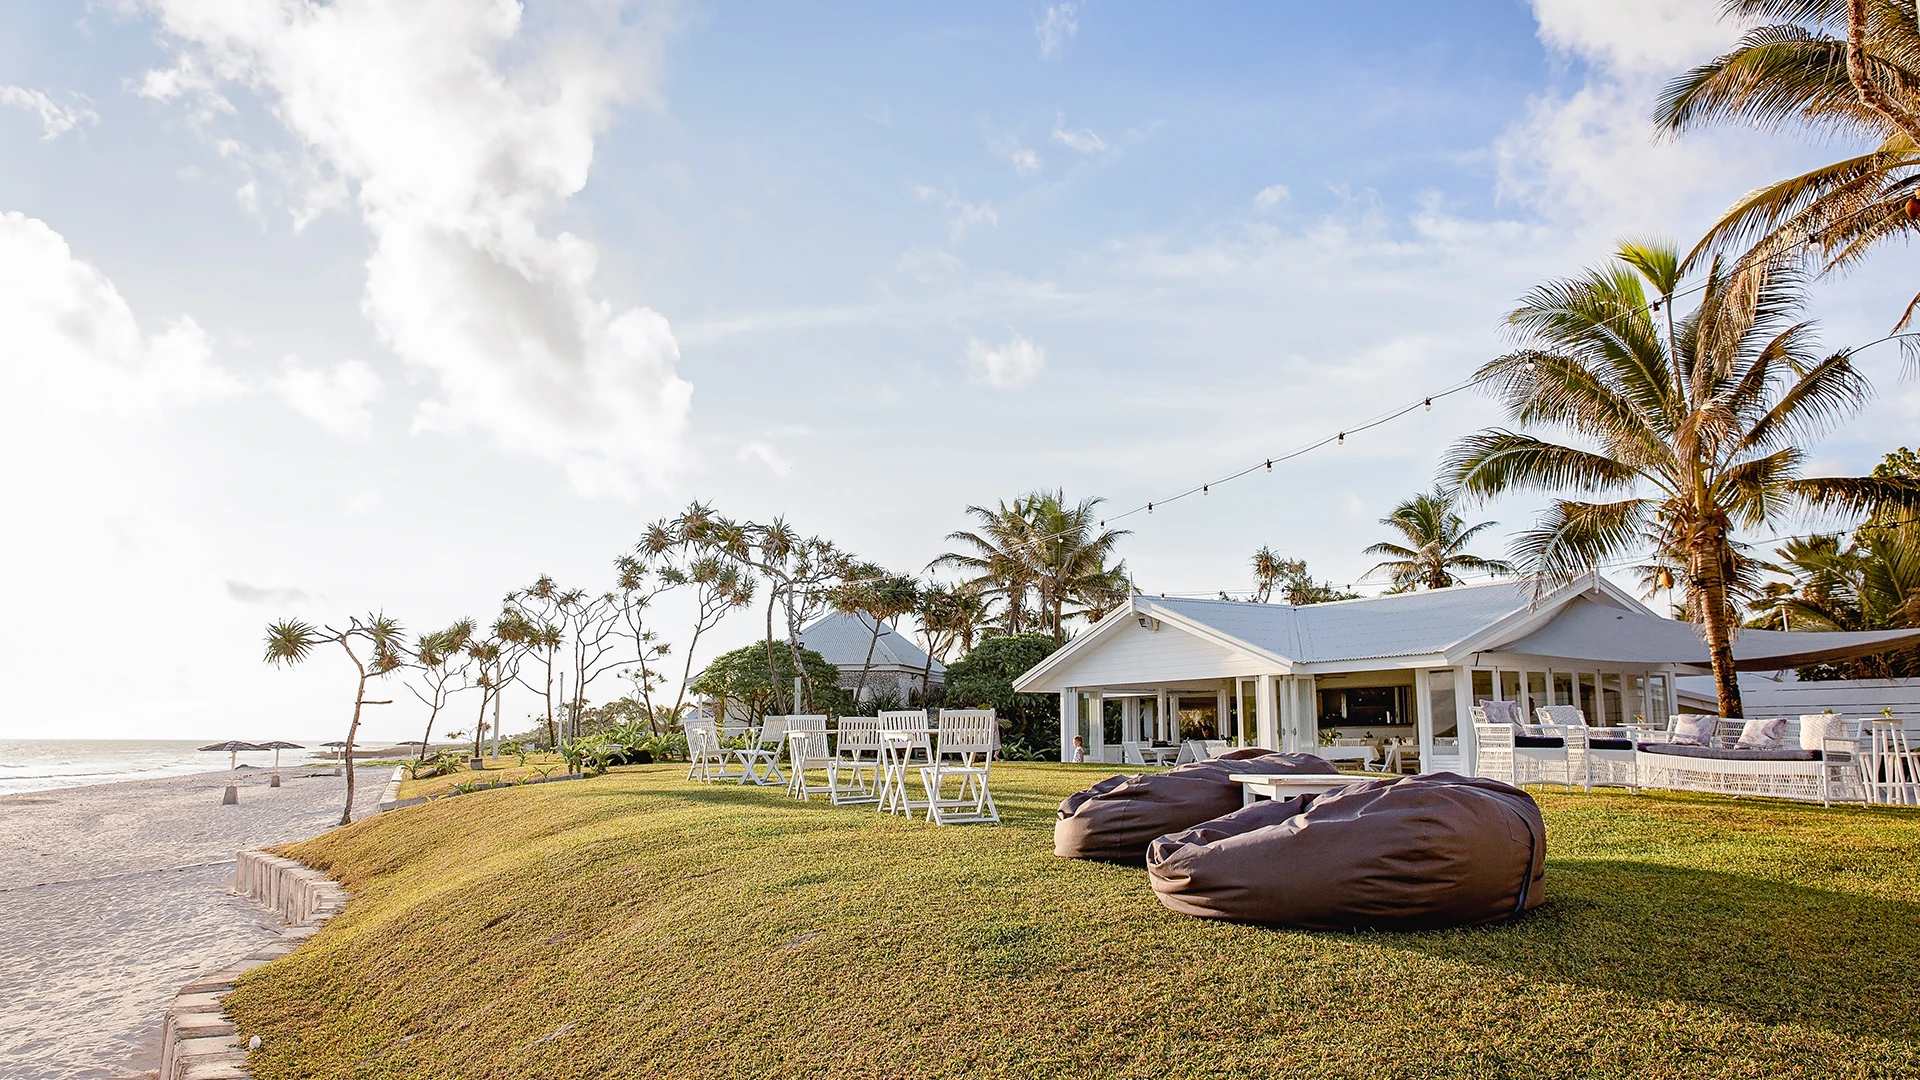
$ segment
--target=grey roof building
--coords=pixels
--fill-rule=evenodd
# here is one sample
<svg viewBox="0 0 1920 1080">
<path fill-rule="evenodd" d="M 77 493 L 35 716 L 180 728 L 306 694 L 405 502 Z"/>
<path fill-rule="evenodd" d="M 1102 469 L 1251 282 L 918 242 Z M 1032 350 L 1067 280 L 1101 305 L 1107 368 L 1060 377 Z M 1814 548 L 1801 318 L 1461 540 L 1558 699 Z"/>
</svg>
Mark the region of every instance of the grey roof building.
<svg viewBox="0 0 1920 1080">
<path fill-rule="evenodd" d="M 856 687 L 871 644 L 872 662 L 860 702 L 890 696 L 903 703 L 920 691 L 923 673 L 933 686 L 944 685 L 945 668 L 938 660 L 932 661 L 929 674 L 927 653 L 888 623 L 880 622 L 877 640 L 874 635 L 875 623 L 861 616 L 835 612 L 804 628 L 800 635 L 803 645 L 840 668 L 840 685 L 850 690 Z"/>
<path fill-rule="evenodd" d="M 1062 754 L 1081 736 L 1091 758 L 1104 756 L 1109 743 L 1201 735 L 1287 750 L 1311 750 L 1327 728 L 1340 735 L 1416 740 L 1424 768 L 1472 770 L 1475 758 L 1467 707 L 1480 700 L 1518 701 L 1527 710 L 1546 704 L 1578 705 L 1595 725 L 1664 721 L 1676 707 L 1676 676 L 1709 670 L 1707 650 L 1694 627 L 1662 617 L 1602 578 L 1569 585 L 1536 598 L 1532 581 L 1507 581 L 1306 606 L 1138 596 L 1021 676 L 1015 690 L 1060 694 Z M 1920 639 L 1920 630 L 1861 633 L 1819 633 L 1742 630 L 1733 647 L 1741 670 L 1758 671 L 1869 654 Z"/>
</svg>

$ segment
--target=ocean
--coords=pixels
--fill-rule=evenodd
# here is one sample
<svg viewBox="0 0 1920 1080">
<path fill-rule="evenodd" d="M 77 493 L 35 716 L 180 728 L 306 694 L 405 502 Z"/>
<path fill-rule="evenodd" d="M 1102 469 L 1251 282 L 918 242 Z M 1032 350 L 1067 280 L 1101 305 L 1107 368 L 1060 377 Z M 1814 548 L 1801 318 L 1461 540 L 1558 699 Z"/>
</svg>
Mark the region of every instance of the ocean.
<svg viewBox="0 0 1920 1080">
<path fill-rule="evenodd" d="M 20 793 L 94 784 L 165 777 L 227 769 L 229 754 L 199 751 L 199 740 L 92 740 L 0 739 L 0 794 Z M 241 752 L 239 764 L 257 769 L 272 767 L 274 752 Z M 282 750 L 280 760 L 283 768 L 312 761 L 310 750 Z"/>
</svg>

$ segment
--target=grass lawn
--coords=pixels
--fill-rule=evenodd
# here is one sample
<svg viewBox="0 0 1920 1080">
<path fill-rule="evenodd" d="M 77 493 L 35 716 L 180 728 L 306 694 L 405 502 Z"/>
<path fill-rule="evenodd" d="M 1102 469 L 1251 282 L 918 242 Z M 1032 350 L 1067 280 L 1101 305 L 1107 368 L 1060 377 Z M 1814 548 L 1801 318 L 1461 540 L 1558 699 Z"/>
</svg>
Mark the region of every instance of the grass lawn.
<svg viewBox="0 0 1920 1080">
<path fill-rule="evenodd" d="M 560 776 L 567 771 L 563 759 L 554 753 L 528 754 L 526 765 L 520 765 L 517 757 L 483 758 L 484 768 L 478 771 L 471 770 L 463 760 L 455 770 L 442 775 L 418 780 L 403 780 L 397 797 L 402 799 L 445 794 L 461 783 L 478 781 L 493 782 L 515 782 L 544 775 Z"/>
<path fill-rule="evenodd" d="M 346 912 L 300 950 L 249 975 L 226 1001 L 242 1032 L 266 1039 L 252 1060 L 258 1077 L 1424 1077 L 1908 1077 L 1920 1075 L 1920 1013 L 1912 994 L 1920 962 L 1920 813 L 1689 796 L 1539 793 L 1550 833 L 1546 903 L 1505 926 L 1407 934 L 1311 934 L 1193 919 L 1161 908 L 1141 869 L 1054 859 L 1049 838 L 1056 801 L 1111 771 L 1103 766 L 1009 765 L 995 772 L 1005 825 L 935 828 L 852 807 L 792 803 L 779 791 L 685 783 L 685 765 L 627 768 L 597 779 L 477 793 L 368 819 L 281 851 L 330 871 L 356 895 Z"/>
</svg>

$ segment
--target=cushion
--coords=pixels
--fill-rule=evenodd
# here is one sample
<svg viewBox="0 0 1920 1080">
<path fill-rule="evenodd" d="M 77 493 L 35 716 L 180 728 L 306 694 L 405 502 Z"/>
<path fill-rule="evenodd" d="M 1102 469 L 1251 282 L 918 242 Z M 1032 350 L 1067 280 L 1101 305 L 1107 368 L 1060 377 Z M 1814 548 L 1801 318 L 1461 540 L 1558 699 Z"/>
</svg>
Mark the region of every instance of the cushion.
<svg viewBox="0 0 1920 1080">
<path fill-rule="evenodd" d="M 1524 718 L 1518 702 L 1509 702 L 1484 700 L 1479 703 L 1487 718 L 1487 723 L 1502 723 L 1518 725 L 1523 723 Z"/>
<path fill-rule="evenodd" d="M 1776 750 L 1782 748 L 1784 733 L 1787 722 L 1783 719 L 1758 719 L 1746 721 L 1739 739 L 1736 745 L 1738 749 L 1749 750 Z"/>
<path fill-rule="evenodd" d="M 1247 748 L 1228 752 L 1220 758 L 1184 764 L 1162 773 L 1110 777 L 1060 803 L 1055 830 L 1055 855 L 1062 857 L 1141 862 L 1151 841 L 1164 834 L 1185 829 L 1243 806 L 1242 787 L 1228 778 L 1232 773 L 1334 773 L 1334 765 L 1316 756 L 1304 754 L 1279 754 L 1259 749 Z"/>
<path fill-rule="evenodd" d="M 1718 722 L 1718 717 L 1704 715 L 1698 716 L 1681 715 L 1675 718 L 1671 735 L 1672 743 L 1681 745 L 1704 746 L 1712 745 Z"/>
<path fill-rule="evenodd" d="M 1613 738 L 1591 738 L 1588 743 L 1589 749 L 1596 750 L 1610 750 L 1629 751 L 1635 749 L 1635 744 L 1631 739 Z"/>
<path fill-rule="evenodd" d="M 1837 714 L 1823 713 L 1819 714 L 1804 714 L 1800 716 L 1799 744 L 1802 750 L 1820 750 L 1825 739 L 1842 740 L 1846 738 L 1844 718 Z"/>
<path fill-rule="evenodd" d="M 1565 737 L 1516 734 L 1514 738 L 1514 747 L 1519 748 L 1560 748 L 1565 746 Z"/>
<path fill-rule="evenodd" d="M 1639 750 L 1649 753 L 1673 756 L 1721 760 L 1774 761 L 1810 761 L 1821 760 L 1821 752 L 1796 749 L 1756 750 L 1707 747 L 1676 743 L 1644 743 L 1639 745 Z"/>
<path fill-rule="evenodd" d="M 1411 929 L 1478 924 L 1503 919 L 1537 906 L 1543 897 L 1545 832 L 1539 809 L 1525 792 L 1493 780 L 1436 773 L 1364 783 L 1323 795 L 1260 803 L 1153 842 L 1147 856 L 1150 881 L 1161 902 L 1172 910 L 1198 916 L 1326 930 Z"/>
</svg>

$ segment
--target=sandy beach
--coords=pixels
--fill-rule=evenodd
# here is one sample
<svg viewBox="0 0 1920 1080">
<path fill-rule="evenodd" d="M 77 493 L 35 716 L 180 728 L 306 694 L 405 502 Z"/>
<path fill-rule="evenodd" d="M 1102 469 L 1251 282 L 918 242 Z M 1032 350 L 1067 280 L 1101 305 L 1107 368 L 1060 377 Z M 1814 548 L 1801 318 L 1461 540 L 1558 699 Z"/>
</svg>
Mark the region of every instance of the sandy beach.
<svg viewBox="0 0 1920 1080">
<path fill-rule="evenodd" d="M 160 1020 L 177 986 L 250 950 L 274 934 L 271 917 L 227 892 L 237 850 L 311 837 L 338 822 L 344 780 L 304 769 L 283 771 L 283 787 L 272 789 L 261 771 L 242 772 L 239 806 L 219 805 L 228 774 L 219 772 L 0 797 L 0 1001 L 0 1076 L 41 1079 L 150 1076 L 157 1066 Z M 390 770 L 362 768 L 358 777 L 355 817 L 373 812 Z"/>
</svg>

